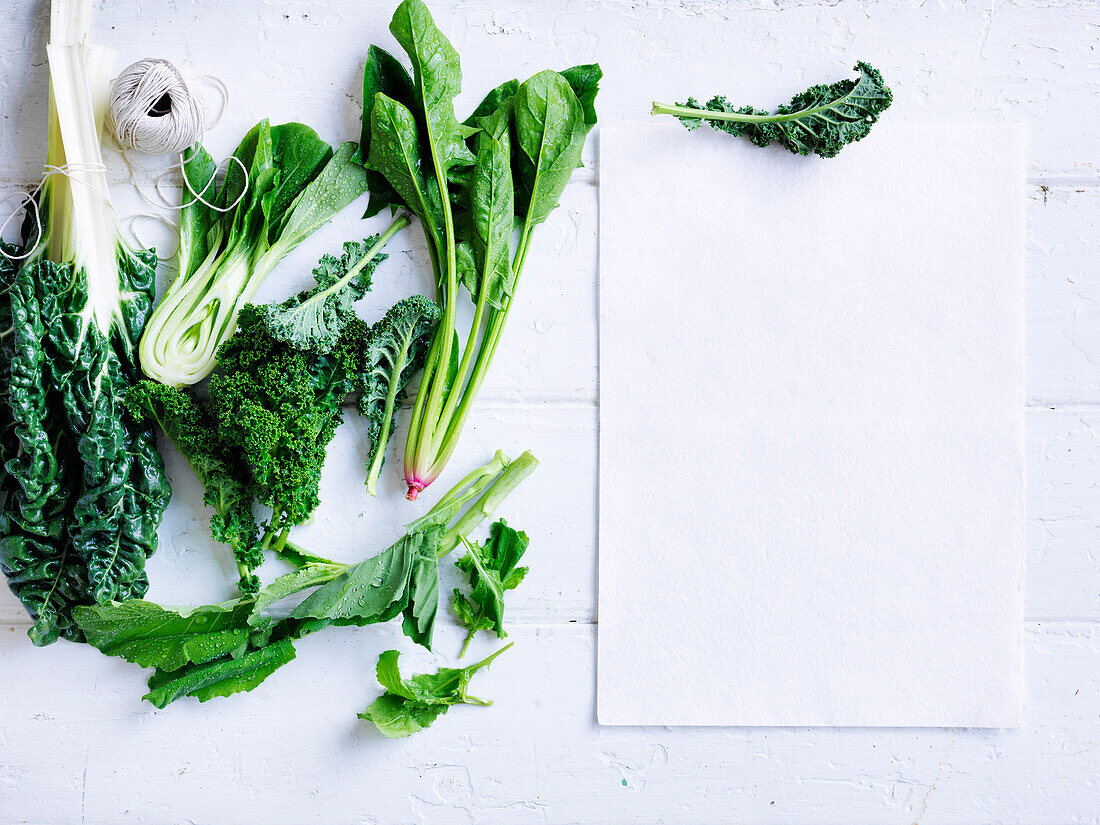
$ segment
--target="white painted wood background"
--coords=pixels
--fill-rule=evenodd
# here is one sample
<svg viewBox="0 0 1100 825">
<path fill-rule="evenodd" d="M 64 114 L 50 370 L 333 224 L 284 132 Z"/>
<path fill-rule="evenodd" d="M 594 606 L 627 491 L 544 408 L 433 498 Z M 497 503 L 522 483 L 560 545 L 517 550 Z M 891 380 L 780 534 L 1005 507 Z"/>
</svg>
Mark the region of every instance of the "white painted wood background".
<svg viewBox="0 0 1100 825">
<path fill-rule="evenodd" d="M 1026 2 L 819 2 L 811 0 L 434 0 L 432 10 L 463 56 L 465 87 L 460 113 L 504 77 L 598 59 L 607 74 L 598 105 L 603 123 L 645 119 L 651 100 L 725 92 L 734 100 L 771 106 L 813 82 L 841 77 L 858 58 L 880 67 L 896 93 L 890 119 L 1011 119 L 1030 125 L 1028 368 L 1029 515 L 1026 629 L 1027 724 L 1021 730 L 600 728 L 595 724 L 597 363 L 597 179 L 594 166 L 577 174 L 559 209 L 538 234 L 514 318 L 450 473 L 456 477 L 496 449 L 536 451 L 543 465 L 501 512 L 532 535 L 531 575 L 508 602 L 514 648 L 477 680 L 477 693 L 498 699 L 492 708 L 456 707 L 425 734 L 388 742 L 354 717 L 377 693 L 372 667 L 380 650 L 399 645 L 408 664 L 428 665 L 393 628 L 327 631 L 300 643 L 298 659 L 252 693 L 203 704 L 184 700 L 161 712 L 142 702 L 143 672 L 81 645 L 30 646 L 20 608 L 5 590 L 0 601 L 0 823 L 473 823 L 991 823 L 1100 822 L 1100 482 L 1100 285 L 1095 277 L 1100 207 L 1100 7 L 1086 0 Z M 219 157 L 260 117 L 308 122 L 332 142 L 358 136 L 360 64 L 369 42 L 393 46 L 386 28 L 394 3 L 357 0 L 96 0 L 95 40 L 118 47 L 118 68 L 145 55 L 167 57 L 223 77 L 233 92 L 232 108 L 207 141 Z M 0 34 L 0 194 L 38 179 L 45 153 L 45 0 L 5 0 Z M 399 499 L 399 461 L 391 461 L 377 502 L 360 488 L 362 444 L 356 421 L 347 423 L 330 452 L 319 513 L 300 539 L 337 558 L 359 559 L 386 545 L 415 508 Z M 151 567 L 152 598 L 170 604 L 230 597 L 233 577 L 225 551 L 211 545 L 197 485 L 178 459 L 168 458 L 176 493 Z M 377 228 L 352 207 L 279 269 L 258 297 L 275 297 L 306 284 L 317 254 Z M 373 318 L 398 296 L 427 288 L 419 239 L 407 234 L 397 241 L 363 308 Z M 109 156 L 120 210 L 137 210 L 116 156 Z M 456 654 L 460 636 L 447 622 L 438 645 L 441 661 Z"/>
</svg>

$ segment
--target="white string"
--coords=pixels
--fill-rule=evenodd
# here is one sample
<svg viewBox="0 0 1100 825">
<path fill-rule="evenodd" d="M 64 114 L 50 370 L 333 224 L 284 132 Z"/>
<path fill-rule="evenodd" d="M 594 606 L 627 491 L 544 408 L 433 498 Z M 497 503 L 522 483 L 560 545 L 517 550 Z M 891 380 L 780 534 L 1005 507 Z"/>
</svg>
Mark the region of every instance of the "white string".
<svg viewBox="0 0 1100 825">
<path fill-rule="evenodd" d="M 40 211 L 37 196 L 48 179 L 54 175 L 62 175 L 70 181 L 90 188 L 93 192 L 101 196 L 114 211 L 109 199 L 109 194 L 104 192 L 89 181 L 75 177 L 70 173 L 85 172 L 102 173 L 107 169 L 101 164 L 81 164 L 74 163 L 61 166 L 46 165 L 46 171 L 38 185 L 28 192 L 22 191 L 11 193 L 0 201 L 0 203 L 5 203 L 18 196 L 23 199 L 22 207 L 15 209 L 0 226 L 0 236 L 15 217 L 29 205 L 33 211 L 36 230 L 36 240 L 23 255 L 12 255 L 0 248 L 0 254 L 12 261 L 23 261 L 35 254 L 42 241 L 43 232 Z"/>
<path fill-rule="evenodd" d="M 239 158 L 231 156 L 215 167 L 215 173 L 200 192 L 196 192 L 186 174 L 186 150 L 201 143 L 204 131 L 216 125 L 226 113 L 230 102 L 229 89 L 223 81 L 212 75 L 190 76 L 166 60 L 146 58 L 128 66 L 113 82 L 107 113 L 109 130 L 129 171 L 129 180 L 143 200 L 152 208 L 180 211 L 198 202 L 218 213 L 232 212 L 248 193 L 249 170 Z M 101 191 L 88 181 L 72 177 L 71 172 L 88 171 L 105 172 L 102 164 L 68 164 L 63 167 L 47 166 L 42 180 L 31 192 L 15 192 L 0 200 L 2 205 L 17 197 L 23 200 L 22 206 L 14 210 L 0 226 L 0 237 L 20 211 L 32 211 L 37 239 L 25 254 L 14 256 L 0 250 L 10 260 L 23 260 L 32 256 L 42 242 L 43 228 L 37 196 L 46 180 L 54 174 L 60 174 L 77 183 L 91 187 L 110 205 L 109 193 Z M 230 205 L 219 207 L 203 197 L 215 183 L 219 170 L 230 161 L 236 162 L 245 177 L 240 194 Z M 136 169 L 152 175 L 158 170 L 144 167 L 132 160 L 130 152 L 149 154 L 178 154 L 178 164 L 163 169 L 154 179 L 154 190 L 160 202 L 151 199 L 137 182 Z M 161 190 L 162 179 L 178 170 L 192 200 L 175 205 Z M 215 88 L 222 101 L 217 113 L 211 118 L 205 102 L 194 87 L 202 81 Z M 126 223 L 133 240 L 141 242 L 132 224 L 139 218 L 153 218 L 173 227 L 170 221 L 157 214 L 146 212 L 130 216 Z"/>
<path fill-rule="evenodd" d="M 185 164 L 192 158 L 185 158 L 185 150 L 200 143 L 204 132 L 218 123 L 228 109 L 230 98 L 228 88 L 222 80 L 212 75 L 192 76 L 165 60 L 146 58 L 128 66 L 114 81 L 108 107 L 109 127 L 129 172 L 129 180 L 145 203 L 154 208 L 180 211 L 198 202 L 218 213 L 232 212 L 240 203 L 248 190 L 249 172 L 241 160 L 233 156 L 222 162 L 236 161 L 244 176 L 244 187 L 234 202 L 226 207 L 218 207 L 203 197 L 214 178 L 198 194 L 186 176 Z M 177 166 L 164 168 L 154 179 L 154 190 L 160 202 L 152 200 L 137 182 L 135 168 L 151 174 L 157 172 L 137 165 L 128 155 L 132 151 L 147 154 L 179 154 Z M 178 169 L 193 200 L 177 205 L 164 195 L 161 186 L 163 178 Z M 222 103 L 216 115 L 209 117 L 205 103 L 193 87 L 203 81 L 217 90 Z"/>
<path fill-rule="evenodd" d="M 137 220 L 146 219 L 158 221 L 168 228 L 172 233 L 176 234 L 176 227 L 174 223 L 161 214 L 150 212 L 141 212 L 130 215 L 125 219 L 124 223 L 127 230 L 139 249 L 146 249 L 153 248 L 153 245 L 144 242 L 135 226 Z M 163 263 L 169 261 L 175 257 L 179 250 L 179 239 L 177 234 L 176 247 L 171 254 L 164 255 L 157 253 L 158 260 Z"/>
<path fill-rule="evenodd" d="M 112 87 L 107 112 L 109 126 L 119 145 L 125 149 L 151 155 L 179 154 L 200 139 L 207 119 L 206 105 L 202 96 L 195 93 L 183 72 L 167 60 L 148 58 L 133 63 L 120 73 Z"/>
</svg>

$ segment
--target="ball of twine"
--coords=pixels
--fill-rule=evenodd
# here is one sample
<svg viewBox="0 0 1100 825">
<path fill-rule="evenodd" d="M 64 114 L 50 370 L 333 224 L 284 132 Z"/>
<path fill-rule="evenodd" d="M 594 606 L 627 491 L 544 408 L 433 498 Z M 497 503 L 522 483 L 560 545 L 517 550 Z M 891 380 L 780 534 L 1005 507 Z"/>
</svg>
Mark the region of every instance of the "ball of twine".
<svg viewBox="0 0 1100 825">
<path fill-rule="evenodd" d="M 207 111 L 204 100 L 181 70 L 167 60 L 147 58 L 133 63 L 120 73 L 112 89 L 108 106 L 108 119 L 111 130 L 122 149 L 153 155 L 180 153 L 200 140 L 206 125 Z"/>
</svg>

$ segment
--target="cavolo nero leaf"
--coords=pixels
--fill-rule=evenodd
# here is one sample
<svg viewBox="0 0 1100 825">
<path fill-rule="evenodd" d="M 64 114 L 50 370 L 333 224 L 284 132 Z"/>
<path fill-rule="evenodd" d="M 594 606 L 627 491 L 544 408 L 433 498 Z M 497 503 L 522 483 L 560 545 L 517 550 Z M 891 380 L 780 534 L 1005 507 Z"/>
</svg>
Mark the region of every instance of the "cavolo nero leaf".
<svg viewBox="0 0 1100 825">
<path fill-rule="evenodd" d="M 357 407 L 359 414 L 367 420 L 370 449 L 367 460 L 368 471 L 366 483 L 369 494 L 375 495 L 378 476 L 383 464 L 386 448 L 395 429 L 395 419 L 405 388 L 415 373 L 423 366 L 431 336 L 440 315 L 438 305 L 423 296 L 417 295 L 398 301 L 384 317 L 373 325 L 367 340 L 364 361 L 365 371 L 358 377 L 357 388 L 360 393 Z"/>
<path fill-rule="evenodd" d="M 790 103 L 780 106 L 774 114 L 748 106 L 734 107 L 722 96 L 714 96 L 704 106 L 692 98 L 675 107 L 654 103 L 652 114 L 672 114 L 691 131 L 706 122 L 715 130 L 751 140 L 753 144 L 762 147 L 775 142 L 792 153 L 803 155 L 816 154 L 825 158 L 835 157 L 844 146 L 862 139 L 892 102 L 892 92 L 885 84 L 879 71 L 863 61 L 854 66 L 859 78 L 843 80 L 830 85 L 816 85 L 794 97 Z"/>
<path fill-rule="evenodd" d="M 526 534 L 510 528 L 502 518 L 491 525 L 490 538 L 484 545 L 464 541 L 467 552 L 455 562 L 457 568 L 467 577 L 471 590 L 468 596 L 456 587 L 452 603 L 453 611 L 469 632 L 463 647 L 463 655 L 470 641 L 479 630 L 494 631 L 500 639 L 507 635 L 503 626 L 504 592 L 519 586 L 528 571 L 527 567 L 516 567 L 530 543 Z"/>
<path fill-rule="evenodd" d="M 372 703 L 359 718 L 373 722 L 382 734 L 388 738 L 402 738 L 426 728 L 451 706 L 457 704 L 473 704 L 488 705 L 492 702 L 471 696 L 467 692 L 470 679 L 478 671 L 486 667 L 498 656 L 513 645 L 508 644 L 485 659 L 466 668 L 442 668 L 435 673 L 415 675 L 402 680 L 398 665 L 399 652 L 392 649 L 381 654 L 376 668 L 378 681 L 386 692 Z"/>
</svg>

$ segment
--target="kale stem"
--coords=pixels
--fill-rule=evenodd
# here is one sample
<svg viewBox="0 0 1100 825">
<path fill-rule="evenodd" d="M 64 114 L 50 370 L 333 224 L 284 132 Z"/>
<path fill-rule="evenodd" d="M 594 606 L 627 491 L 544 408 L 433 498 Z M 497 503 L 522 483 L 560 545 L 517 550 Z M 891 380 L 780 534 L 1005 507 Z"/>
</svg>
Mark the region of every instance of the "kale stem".
<svg viewBox="0 0 1100 825">
<path fill-rule="evenodd" d="M 474 505 L 456 521 L 453 527 L 444 534 L 437 552 L 437 558 L 442 558 L 452 551 L 460 543 L 463 538 L 484 520 L 491 517 L 504 499 L 526 478 L 535 470 L 539 462 L 528 450 L 512 461 L 485 491 Z"/>
<path fill-rule="evenodd" d="M 796 120 L 834 109 L 838 103 L 834 100 L 823 105 L 785 114 L 747 114 L 664 104 L 653 102 L 650 115 L 670 115 L 674 117 L 729 122 L 778 123 Z"/>
</svg>

